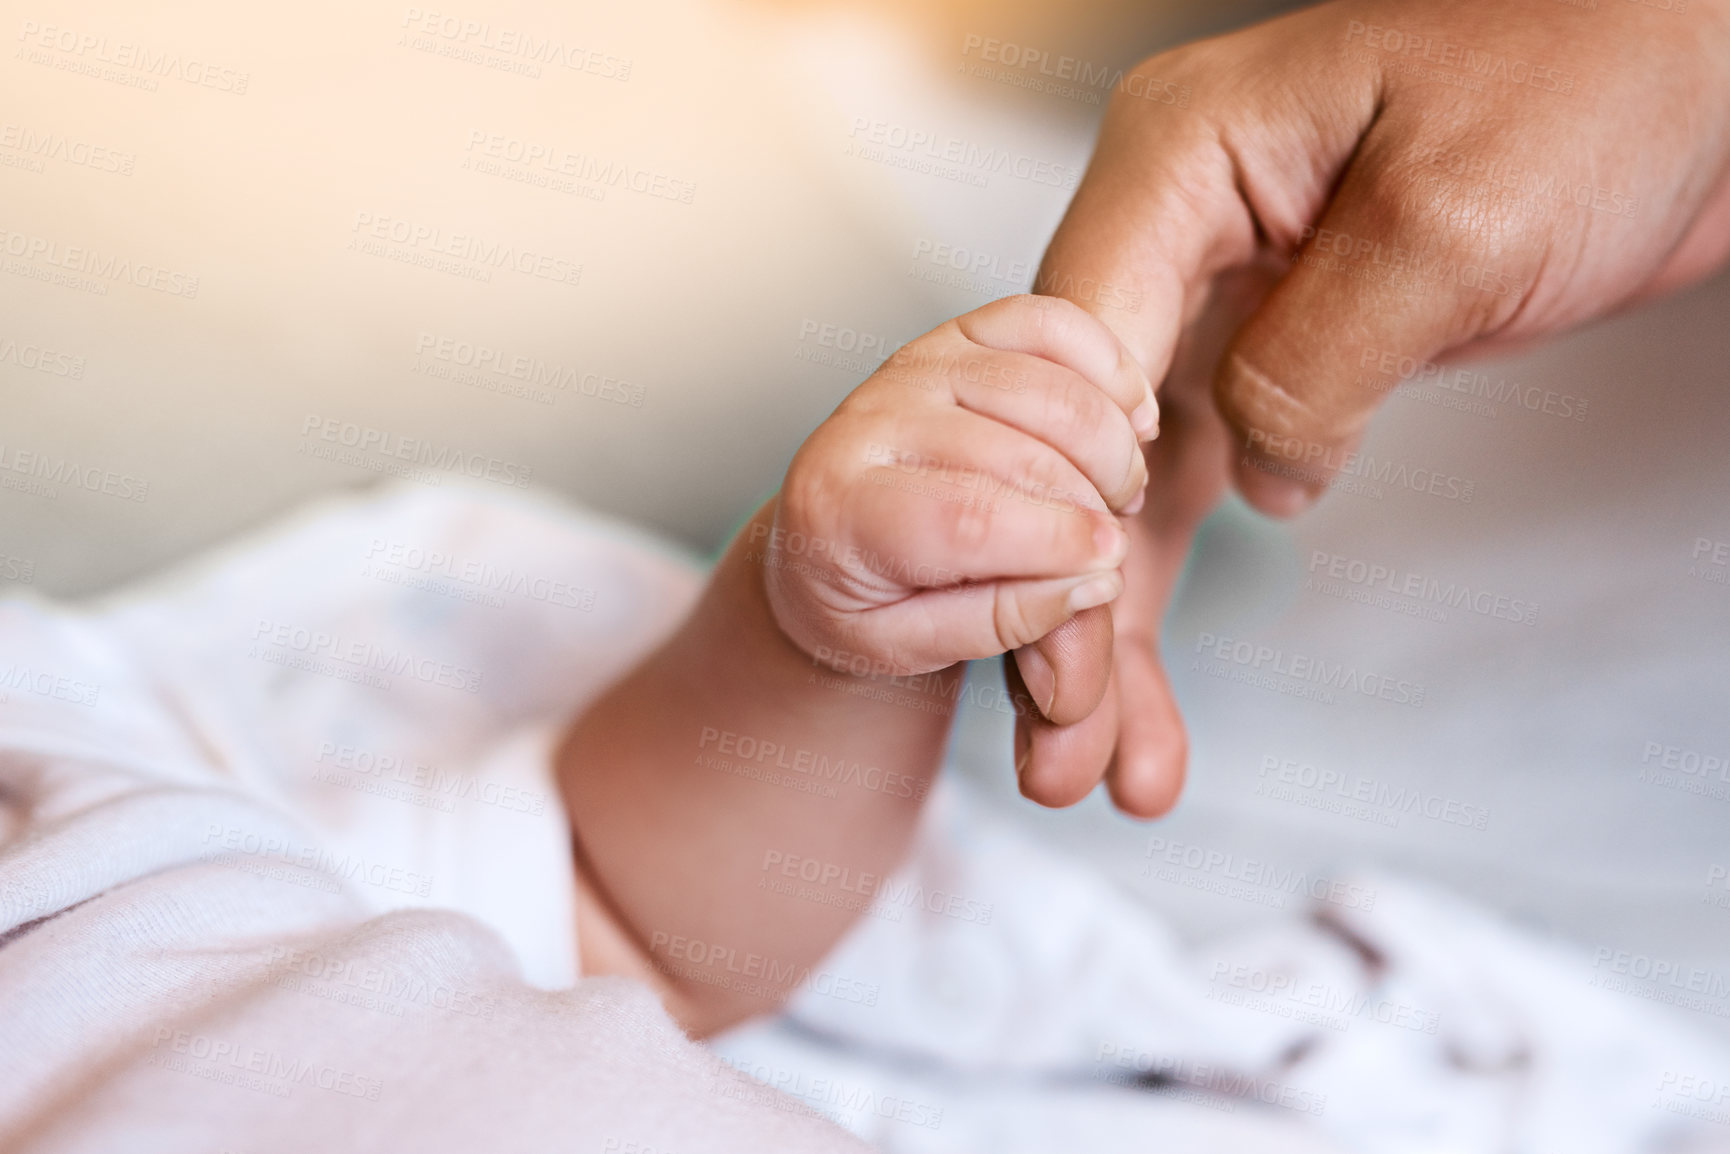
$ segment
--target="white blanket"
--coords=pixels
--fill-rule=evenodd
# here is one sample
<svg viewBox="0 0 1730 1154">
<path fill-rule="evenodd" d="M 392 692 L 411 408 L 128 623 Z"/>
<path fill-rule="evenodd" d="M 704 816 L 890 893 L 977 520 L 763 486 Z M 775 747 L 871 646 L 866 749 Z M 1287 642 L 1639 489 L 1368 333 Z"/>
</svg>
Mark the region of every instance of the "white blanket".
<svg viewBox="0 0 1730 1154">
<path fill-rule="evenodd" d="M 559 723 L 673 626 L 699 588 L 699 570 L 646 537 L 536 502 L 463 492 L 401 490 L 324 507 L 184 572 L 84 611 L 0 600 L 0 1150 L 314 1149 L 856 1150 L 832 1119 L 886 1150 L 1675 1151 L 1730 1146 L 1730 1055 L 1640 1000 L 1593 988 L 1578 959 L 1420 886 L 1372 873 L 1334 883 L 1314 919 L 1272 913 L 1260 934 L 1187 953 L 1149 910 L 1098 875 L 1006 829 L 952 781 L 939 790 L 913 860 L 782 1018 L 735 1032 L 716 1047 L 747 1079 L 681 1038 L 640 987 L 576 976 L 567 835 L 545 761 Z"/>
<path fill-rule="evenodd" d="M 782 1020 L 737 1031 L 719 1046 L 739 1067 L 799 1094 L 824 1077 L 882 1096 L 914 1096 L 941 1116 L 941 1129 L 853 1111 L 853 1129 L 887 1151 L 1138 1151 L 1150 1148 L 1263 1151 L 1328 1149 L 1397 1154 L 1730 1150 L 1730 1051 L 1625 989 L 1684 992 L 1695 974 L 1653 983 L 1616 978 L 1616 958 L 1600 966 L 1423 885 L 1372 871 L 1333 882 L 1309 915 L 1271 914 L 1260 932 L 1186 952 L 1141 902 L 995 818 L 953 785 L 939 791 L 915 860 L 825 964 L 882 984 L 873 1007 L 804 993 Z M 965 916 L 989 906 L 989 921 Z"/>
<path fill-rule="evenodd" d="M 842 1131 L 738 1075 L 682 1036 L 643 987 L 611 978 L 576 981 L 569 842 L 545 757 L 550 730 L 676 621 L 699 584 L 694 570 L 651 542 L 602 522 L 526 502 L 436 492 L 403 492 L 320 510 L 266 539 L 88 613 L 0 600 L 0 1150 L 294 1152 L 317 1150 L 529 1151 L 860 1150 Z"/>
</svg>

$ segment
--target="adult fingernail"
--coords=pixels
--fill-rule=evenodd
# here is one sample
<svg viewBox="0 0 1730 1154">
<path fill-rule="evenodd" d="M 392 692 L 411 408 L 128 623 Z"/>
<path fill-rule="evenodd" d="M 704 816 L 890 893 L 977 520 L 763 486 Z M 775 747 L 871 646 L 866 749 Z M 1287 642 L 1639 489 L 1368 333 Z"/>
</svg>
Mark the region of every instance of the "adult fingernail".
<svg viewBox="0 0 1730 1154">
<path fill-rule="evenodd" d="M 1129 542 L 1127 533 L 1114 517 L 1103 515 L 1093 534 L 1096 549 L 1094 569 L 1114 569 L 1127 554 Z"/>
<path fill-rule="evenodd" d="M 1043 714 L 1048 716 L 1055 697 L 1056 687 L 1055 674 L 1050 665 L 1036 647 L 1029 645 L 1016 650 L 1015 659 L 1025 685 Z M 1018 773 L 1021 767 L 1018 763 Z"/>
<path fill-rule="evenodd" d="M 1066 608 L 1073 614 L 1105 604 L 1115 599 L 1122 591 L 1124 581 L 1119 571 L 1109 573 L 1090 578 L 1072 589 L 1066 601 Z"/>
<path fill-rule="evenodd" d="M 1243 498 L 1260 511 L 1275 517 L 1292 517 L 1304 511 L 1314 500 L 1314 495 L 1304 483 L 1296 479 L 1267 472 L 1253 462 L 1238 470 L 1238 489 Z"/>
</svg>

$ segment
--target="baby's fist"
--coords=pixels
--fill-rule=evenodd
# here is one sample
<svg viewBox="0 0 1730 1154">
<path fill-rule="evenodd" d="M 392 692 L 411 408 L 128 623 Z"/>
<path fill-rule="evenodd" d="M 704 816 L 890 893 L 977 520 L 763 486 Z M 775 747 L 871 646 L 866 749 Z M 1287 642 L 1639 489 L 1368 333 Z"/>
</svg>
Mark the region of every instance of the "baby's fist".
<svg viewBox="0 0 1730 1154">
<path fill-rule="evenodd" d="M 1145 373 L 1104 324 L 1068 301 L 1021 295 L 998 301 L 951 321 L 900 349 L 840 405 L 803 445 L 790 467 L 763 544 L 765 587 L 777 624 L 795 644 L 813 656 L 840 651 L 870 658 L 875 668 L 910 676 L 1009 651 L 1038 640 L 1080 611 L 1107 603 L 1122 591 L 1121 565 L 1129 541 L 1115 514 L 1139 508 L 1147 474 L 1139 443 L 1157 432 L 1157 406 Z"/>
</svg>

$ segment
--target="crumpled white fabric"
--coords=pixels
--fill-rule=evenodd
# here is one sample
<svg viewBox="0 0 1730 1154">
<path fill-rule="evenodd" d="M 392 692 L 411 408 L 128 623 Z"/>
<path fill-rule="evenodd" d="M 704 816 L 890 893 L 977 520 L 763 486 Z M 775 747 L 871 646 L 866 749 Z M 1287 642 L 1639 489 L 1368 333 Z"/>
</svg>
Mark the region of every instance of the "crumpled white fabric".
<svg viewBox="0 0 1730 1154">
<path fill-rule="evenodd" d="M 718 1044 L 738 1067 L 798 1090 L 825 1076 L 904 1095 L 920 1093 L 943 1116 L 938 1129 L 880 1116 L 843 1119 L 884 1150 L 902 1152 L 1175 1149 L 1294 1151 L 1329 1149 L 1379 1154 L 1614 1154 L 1730 1150 L 1730 1050 L 1662 1008 L 1595 986 L 1589 952 L 1538 937 L 1419 881 L 1370 870 L 1341 879 L 1360 900 L 1316 903 L 1306 916 L 1275 914 L 1255 933 L 1187 949 L 1145 905 L 1096 872 L 1022 834 L 951 778 L 937 792 L 908 867 L 885 887 L 908 917 L 864 917 L 824 966 L 881 985 L 875 1004 L 862 1005 L 803 991 L 781 1020 L 736 1031 Z M 951 915 L 943 899 L 908 901 L 902 894 L 959 895 L 992 912 L 988 923 Z"/>
<path fill-rule="evenodd" d="M 521 806 L 552 789 L 543 736 L 666 633 L 701 584 L 695 568 L 630 530 L 548 503 L 476 492 L 395 490 L 327 503 L 190 568 L 95 606 L 66 607 L 0 597 L 0 1150 L 109 1152 L 530 1151 L 558 1148 L 629 1154 L 778 1150 L 840 1154 L 864 1147 L 822 1117 L 755 1084 L 686 1039 L 640 983 L 575 976 L 570 841 L 561 803 Z M 321 667 L 258 658 L 265 619 L 483 672 L 474 693 L 403 671 L 357 687 L 357 662 L 330 656 Z M 425 563 L 375 568 L 394 541 L 533 579 L 415 582 Z M 357 746 L 441 771 L 418 786 L 334 768 L 325 746 Z M 594 590 L 595 611 L 548 602 L 542 578 Z"/>
</svg>

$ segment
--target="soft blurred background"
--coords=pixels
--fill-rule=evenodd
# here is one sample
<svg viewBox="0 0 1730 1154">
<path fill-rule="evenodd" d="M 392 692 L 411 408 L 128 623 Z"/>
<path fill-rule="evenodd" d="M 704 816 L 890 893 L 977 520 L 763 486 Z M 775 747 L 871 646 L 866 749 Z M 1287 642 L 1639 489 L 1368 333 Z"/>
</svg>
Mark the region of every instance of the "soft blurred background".
<svg viewBox="0 0 1730 1154">
<path fill-rule="evenodd" d="M 373 483 L 386 458 L 319 459 L 305 430 L 330 420 L 477 455 L 574 500 L 711 550 L 775 484 L 797 444 L 887 351 L 950 316 L 1026 286 L 1068 194 L 1007 169 L 965 182 L 859 153 L 859 126 L 879 123 L 1079 173 L 1105 99 L 1099 86 L 1040 92 L 1010 58 L 1071 59 L 1115 70 L 1163 47 L 1267 15 L 1268 3 L 694 0 L 573 5 L 463 0 L 460 10 L 312 2 L 287 8 L 59 0 L 7 6 L 0 127 L 0 582 L 63 598 L 99 593 L 263 522 L 318 493 Z M 1191 787 L 1175 816 L 1151 828 L 1116 817 L 1098 798 L 1070 813 L 1036 811 L 1013 796 L 1005 717 L 978 709 L 962 718 L 955 757 L 1007 813 L 1095 862 L 1198 938 L 1266 916 L 1265 906 L 1139 876 L 1151 836 L 1332 876 L 1364 861 L 1434 879 L 1593 953 L 1621 949 L 1730 975 L 1730 590 L 1729 284 L 1722 278 L 1675 300 L 1594 327 L 1518 360 L 1476 366 L 1504 397 L 1568 397 L 1566 417 L 1511 401 L 1448 408 L 1440 391 L 1395 396 L 1376 422 L 1369 452 L 1472 483 L 1469 503 L 1388 486 L 1336 494 L 1293 526 L 1273 526 L 1232 503 L 1209 523 L 1172 615 L 1166 649 L 1194 733 Z M 1208 635 L 1318 658 L 1422 686 L 1422 708 L 1347 694 L 1325 703 L 1220 678 L 1196 650 Z M 1335 557 L 1535 606 L 1531 625 L 1455 606 L 1439 615 L 1348 600 L 1353 584 L 1316 588 Z M 30 475 L 38 461 L 115 475 L 107 493 Z M 1730 996 L 1686 1016 L 1730 1036 Z M 550 38 L 575 68 L 520 52 Z M 1329 781 L 1368 793 L 1346 813 Z"/>
</svg>

